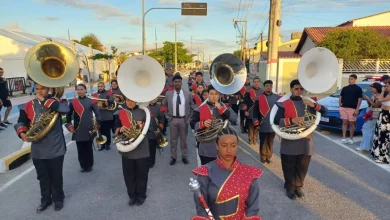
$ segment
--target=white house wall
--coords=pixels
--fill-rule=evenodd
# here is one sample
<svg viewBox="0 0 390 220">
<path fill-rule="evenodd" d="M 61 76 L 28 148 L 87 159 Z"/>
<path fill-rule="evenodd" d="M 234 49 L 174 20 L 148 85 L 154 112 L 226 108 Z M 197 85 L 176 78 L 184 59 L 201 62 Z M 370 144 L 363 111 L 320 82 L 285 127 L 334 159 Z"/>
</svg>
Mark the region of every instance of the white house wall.
<svg viewBox="0 0 390 220">
<path fill-rule="evenodd" d="M 316 47 L 315 43 L 313 41 L 310 36 L 307 36 L 307 37 L 300 51 L 299 52 L 300 55 L 302 55 L 309 50 Z"/>
<path fill-rule="evenodd" d="M 381 14 L 380 14 L 365 18 L 361 19 L 358 19 L 352 22 L 354 27 L 361 26 L 390 26 L 390 12 L 385 13 Z"/>
</svg>

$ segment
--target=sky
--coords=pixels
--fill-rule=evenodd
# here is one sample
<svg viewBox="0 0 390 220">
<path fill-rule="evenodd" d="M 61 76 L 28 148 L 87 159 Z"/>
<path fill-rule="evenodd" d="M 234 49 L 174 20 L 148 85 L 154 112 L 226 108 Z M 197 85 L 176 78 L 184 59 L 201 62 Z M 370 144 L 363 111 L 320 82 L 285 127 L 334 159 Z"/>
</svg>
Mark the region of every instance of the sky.
<svg viewBox="0 0 390 220">
<path fill-rule="evenodd" d="M 70 38 L 79 40 L 88 33 L 94 33 L 108 49 L 112 46 L 116 46 L 120 51 L 131 52 L 141 51 L 142 45 L 142 0 L 137 0 L 1 0 L 1 11 L 0 28 L 3 28 L 35 34 L 68 39 L 68 28 L 70 34 Z M 187 49 L 191 51 L 191 36 L 192 38 L 192 53 L 197 54 L 199 50 L 204 52 L 204 60 L 212 59 L 223 53 L 231 53 L 239 48 L 241 24 L 236 29 L 233 24 L 233 20 L 248 20 L 247 33 L 249 47 L 253 47 L 262 31 L 267 38 L 268 30 L 269 0 L 192 0 L 188 2 L 207 2 L 208 7 L 207 16 L 181 16 L 181 10 L 151 10 L 146 17 L 146 49 L 155 48 L 155 32 L 157 36 L 157 46 L 161 48 L 164 41 L 174 41 L 175 33 L 173 24 L 177 23 L 177 41 L 184 42 Z M 302 32 L 305 27 L 335 26 L 349 20 L 390 10 L 390 0 L 282 0 L 281 17 L 282 22 L 281 33 L 284 41 L 289 40 L 292 32 Z M 145 10 L 155 7 L 181 7 L 181 0 L 145 0 Z"/>
</svg>

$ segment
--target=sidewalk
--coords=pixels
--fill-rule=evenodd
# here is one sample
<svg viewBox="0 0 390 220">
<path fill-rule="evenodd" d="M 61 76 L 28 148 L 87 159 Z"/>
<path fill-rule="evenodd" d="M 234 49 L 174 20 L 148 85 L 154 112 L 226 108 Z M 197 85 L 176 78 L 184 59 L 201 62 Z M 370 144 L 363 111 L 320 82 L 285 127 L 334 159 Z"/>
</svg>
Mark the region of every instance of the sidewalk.
<svg viewBox="0 0 390 220">
<path fill-rule="evenodd" d="M 4 172 L 4 166 L 5 160 L 15 160 L 21 156 L 22 156 L 30 151 L 20 151 L 26 147 L 29 149 L 30 143 L 24 142 L 18 138 L 13 127 L 13 125 L 17 123 L 18 118 L 19 114 L 19 110 L 18 106 L 27 102 L 35 98 L 35 96 L 31 96 L 27 96 L 15 98 L 12 98 L 11 101 L 13 105 L 13 109 L 11 111 L 8 121 L 12 123 L 12 125 L 10 125 L 4 130 L 0 131 L 0 173 Z M 75 91 L 73 87 L 65 88 L 64 98 L 73 98 L 75 94 Z M 97 88 L 95 84 L 94 87 L 93 92 L 96 92 Z M 1 113 L 3 118 L 5 109 Z M 108 84 L 106 84 L 106 88 L 108 88 Z M 89 85 L 87 87 L 89 90 Z"/>
</svg>

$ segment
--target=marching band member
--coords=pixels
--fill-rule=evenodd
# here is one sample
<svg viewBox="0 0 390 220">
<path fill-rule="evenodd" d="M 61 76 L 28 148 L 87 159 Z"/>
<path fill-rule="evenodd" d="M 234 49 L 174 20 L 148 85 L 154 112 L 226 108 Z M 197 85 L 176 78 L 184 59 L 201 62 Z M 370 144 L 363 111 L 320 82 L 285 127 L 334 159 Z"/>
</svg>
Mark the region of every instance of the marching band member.
<svg viewBox="0 0 390 220">
<path fill-rule="evenodd" d="M 193 96 L 194 98 L 194 103 L 195 105 L 193 109 L 197 108 L 198 107 L 202 104 L 204 100 L 201 94 L 202 94 L 202 93 L 205 89 L 203 85 L 198 85 L 197 88 L 197 90 L 194 90 Z"/>
<path fill-rule="evenodd" d="M 160 155 L 162 149 L 159 147 L 156 138 L 155 130 L 156 132 L 159 128 L 160 126 L 161 130 L 164 128 L 163 121 L 164 123 L 164 113 L 160 111 L 161 108 L 159 104 L 157 104 L 157 98 L 153 100 L 152 100 L 149 105 L 148 107 L 151 113 L 151 121 L 147 135 L 149 142 L 150 163 L 149 165 L 152 169 L 155 164 L 156 151 L 157 147 L 160 151 Z"/>
<path fill-rule="evenodd" d="M 127 188 L 127 192 L 130 199 L 128 203 L 129 206 L 133 206 L 136 204 L 139 206 L 145 202 L 146 197 L 149 168 L 149 147 L 148 138 L 144 138 L 137 147 L 133 150 L 129 152 L 119 152 L 122 156 L 122 166 L 125 183 Z M 121 134 L 124 130 L 137 125 L 133 125 L 129 118 L 127 111 L 130 111 L 132 115 L 132 119 L 140 126 L 144 126 L 146 119 L 146 115 L 144 111 L 138 107 L 138 105 L 134 101 L 127 98 L 124 106 L 122 107 L 125 109 L 120 109 L 115 116 L 116 131 L 115 134 L 117 136 Z"/>
<path fill-rule="evenodd" d="M 208 90 L 208 86 L 205 83 L 203 79 L 203 73 L 201 72 L 196 72 L 195 82 L 192 85 L 192 89 L 195 91 L 197 91 L 197 87 L 198 85 L 202 85 L 206 90 Z"/>
<path fill-rule="evenodd" d="M 253 80 L 253 87 L 249 89 L 249 93 L 244 100 L 245 104 L 247 105 L 247 109 L 245 113 L 246 118 L 248 123 L 249 130 L 248 134 L 249 144 L 256 144 L 257 142 L 257 137 L 258 135 L 253 123 L 251 119 L 252 117 L 253 111 L 253 107 L 255 103 L 258 99 L 259 95 L 263 93 L 263 91 L 260 87 L 260 79 L 256 76 Z"/>
<path fill-rule="evenodd" d="M 165 112 L 165 116 L 169 122 L 170 132 L 170 142 L 171 158 L 170 165 L 174 165 L 177 160 L 177 147 L 179 136 L 180 138 L 180 145 L 182 156 L 182 162 L 185 164 L 189 164 L 188 157 L 187 137 L 188 135 L 188 124 L 191 119 L 193 102 L 193 98 L 191 93 L 182 89 L 182 77 L 179 75 L 174 75 L 173 80 L 175 90 L 166 92 L 166 95 L 164 105 L 167 109 Z"/>
<path fill-rule="evenodd" d="M 248 133 L 248 124 L 246 121 L 247 116 L 245 114 L 246 110 L 248 110 L 248 108 L 244 101 L 245 98 L 247 94 L 248 94 L 251 87 L 250 79 L 249 76 L 247 76 L 246 81 L 242 89 L 237 93 L 239 101 L 239 105 L 240 123 L 241 132 L 244 133 Z"/>
<path fill-rule="evenodd" d="M 60 211 L 63 207 L 63 201 L 65 197 L 63 190 L 63 166 L 64 156 L 66 152 L 66 145 L 62 127 L 61 117 L 58 118 L 53 127 L 41 140 L 31 142 L 31 155 L 33 163 L 37 173 L 37 178 L 40 184 L 41 198 L 41 204 L 36 210 L 38 214 L 43 211 L 54 202 L 55 206 L 55 211 Z M 21 107 L 18 122 L 14 127 L 19 137 L 26 142 L 28 141 L 26 134 L 28 127 L 39 122 L 39 118 L 43 113 L 46 108 L 65 114 L 69 112 L 69 108 L 67 104 L 61 103 L 55 99 L 49 96 L 49 88 L 48 88 L 36 83 L 36 98 L 28 102 Z"/>
<path fill-rule="evenodd" d="M 119 102 L 123 102 L 125 100 L 124 96 L 121 91 L 118 85 L 118 83 L 116 79 L 115 79 L 111 81 L 111 90 L 110 90 L 113 94 L 118 95 L 118 98 L 115 98 L 115 101 Z"/>
<path fill-rule="evenodd" d="M 96 104 L 96 101 L 86 97 L 87 87 L 83 84 L 79 84 L 77 87 L 78 98 L 71 100 L 69 106 L 70 110 L 66 116 L 67 122 L 66 127 L 69 131 L 69 132 L 73 133 L 72 138 L 76 143 L 78 154 L 78 158 L 81 168 L 80 172 L 88 172 L 92 171 L 94 161 L 93 154 L 93 150 L 92 146 L 94 137 L 89 133 L 94 130 L 93 125 L 93 116 L 92 112 L 94 113 L 98 123 L 100 120 L 100 115 L 99 110 Z M 72 115 L 74 122 L 72 125 Z"/>
<path fill-rule="evenodd" d="M 273 144 L 275 136 L 275 133 L 271 127 L 270 122 L 270 111 L 279 98 L 277 94 L 273 93 L 272 90 L 273 83 L 271 80 L 267 80 L 263 83 L 264 87 L 264 93 L 259 95 L 258 99 L 255 103 L 253 111 L 253 119 L 252 117 L 253 124 L 259 133 L 260 144 L 259 148 L 261 163 L 271 163 L 271 159 L 273 152 Z"/>
<path fill-rule="evenodd" d="M 200 185 L 200 192 L 209 208 L 214 219 L 229 219 L 252 220 L 262 220 L 258 213 L 260 204 L 259 185 L 257 181 L 264 172 L 260 169 L 240 163 L 236 155 L 238 148 L 238 139 L 237 135 L 231 128 L 227 127 L 219 133 L 216 142 L 216 147 L 218 154 L 217 159 L 205 165 L 200 166 L 192 171 L 194 175 L 197 175 L 197 179 Z M 196 195 L 195 200 L 197 216 L 192 217 L 192 220 L 209 220 L 210 215 L 206 212 L 202 203 Z"/>
<path fill-rule="evenodd" d="M 101 99 L 105 99 L 109 100 L 105 103 L 99 102 L 97 102 L 98 105 L 101 118 L 100 121 L 100 130 L 101 134 L 107 137 L 107 141 L 104 145 L 100 147 L 99 151 L 104 150 L 102 149 L 110 150 L 111 140 L 111 130 L 113 126 L 114 123 L 113 112 L 109 110 L 103 109 L 111 105 L 113 105 L 112 104 L 114 100 L 112 91 L 106 91 L 104 82 L 99 82 L 98 85 L 98 91 L 92 95 L 95 97 Z"/>
<path fill-rule="evenodd" d="M 296 195 L 300 198 L 304 197 L 304 194 L 302 190 L 304 180 L 307 173 L 314 147 L 312 134 L 311 134 L 304 138 L 296 140 L 288 140 L 281 137 L 281 146 L 280 150 L 282 166 L 285 181 L 284 188 L 286 189 L 287 195 L 290 199 L 296 199 Z M 308 107 L 308 111 L 315 115 L 316 110 L 323 114 L 327 114 L 327 108 L 318 104 L 301 98 L 304 89 L 300 84 L 299 80 L 296 79 L 290 82 L 291 96 L 289 99 L 280 104 L 276 103 L 278 106 L 278 110 L 274 119 L 274 124 L 278 124 L 280 127 L 284 127 L 292 125 L 300 125 L 304 123 L 305 108 L 306 104 Z"/>
<path fill-rule="evenodd" d="M 192 130 L 200 130 L 208 128 L 211 126 L 213 119 L 221 119 L 224 121 L 230 119 L 230 113 L 224 104 L 219 102 L 220 94 L 211 84 L 208 88 L 209 94 L 208 101 L 193 111 L 192 119 L 190 123 Z M 201 164 L 204 165 L 216 159 L 217 157 L 217 151 L 215 147 L 215 141 L 208 141 L 199 143 L 199 149 L 198 153 L 201 161 Z"/>
</svg>

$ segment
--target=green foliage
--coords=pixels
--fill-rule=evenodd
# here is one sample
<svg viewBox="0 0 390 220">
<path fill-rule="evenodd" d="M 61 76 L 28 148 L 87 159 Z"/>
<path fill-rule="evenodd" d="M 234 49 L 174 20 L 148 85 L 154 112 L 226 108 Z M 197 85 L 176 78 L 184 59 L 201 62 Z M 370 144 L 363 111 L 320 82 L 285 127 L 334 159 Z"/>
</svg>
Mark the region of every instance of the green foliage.
<svg viewBox="0 0 390 220">
<path fill-rule="evenodd" d="M 98 53 L 99 54 L 94 54 L 96 55 L 89 57 L 93 60 L 98 60 L 102 59 L 107 60 L 111 60 L 115 57 L 114 56 L 110 54 L 106 54 Z"/>
<path fill-rule="evenodd" d="M 120 52 L 119 55 L 118 54 L 115 58 L 118 65 L 122 64 L 129 56 L 130 55 L 124 52 Z"/>
<path fill-rule="evenodd" d="M 377 32 L 370 30 L 366 29 L 362 30 L 351 29 L 346 31 L 338 30 L 332 31 L 327 34 L 323 41 L 317 46 L 327 48 L 333 52 L 338 58 L 342 58 L 347 61 L 351 60 L 368 59 L 390 59 L 390 39 Z"/>
<path fill-rule="evenodd" d="M 167 62 L 172 63 L 174 63 L 175 59 L 175 44 L 176 43 L 172 42 L 165 41 L 162 50 L 152 52 L 148 54 L 150 56 L 154 58 L 160 62 L 161 63 Z M 189 54 L 188 50 L 184 48 L 184 43 L 180 42 L 177 42 L 177 62 L 181 64 L 188 63 L 192 62 L 192 59 L 193 55 Z"/>
<path fill-rule="evenodd" d="M 112 53 L 115 57 L 116 55 L 116 54 L 118 50 L 119 49 L 114 46 L 111 46 Z"/>
<path fill-rule="evenodd" d="M 93 49 L 100 50 L 98 51 L 103 51 L 103 46 L 99 39 L 98 38 L 95 34 L 91 33 L 91 34 L 86 35 L 82 37 L 79 43 L 87 47 L 91 44 Z"/>
<path fill-rule="evenodd" d="M 241 50 L 237 50 L 233 52 L 233 54 L 240 58 L 241 58 Z"/>
</svg>

